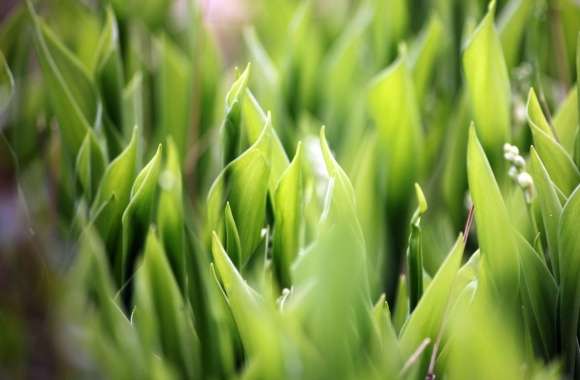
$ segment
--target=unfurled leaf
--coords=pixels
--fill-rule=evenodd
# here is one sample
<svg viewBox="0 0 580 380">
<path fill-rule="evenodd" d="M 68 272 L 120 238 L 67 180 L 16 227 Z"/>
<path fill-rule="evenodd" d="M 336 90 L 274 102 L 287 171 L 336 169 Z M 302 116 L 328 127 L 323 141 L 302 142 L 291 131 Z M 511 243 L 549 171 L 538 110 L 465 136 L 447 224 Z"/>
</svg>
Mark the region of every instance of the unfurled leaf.
<svg viewBox="0 0 580 380">
<path fill-rule="evenodd" d="M 578 232 L 580 228 L 580 186 L 577 186 L 570 196 L 564 207 L 560 218 L 558 240 L 559 240 L 560 270 L 560 329 L 561 334 L 564 363 L 567 372 L 570 374 L 574 371 L 574 365 L 577 349 L 577 335 L 580 311 L 580 236 Z"/>
<path fill-rule="evenodd" d="M 175 277 L 178 283 L 182 288 L 184 287 L 186 268 L 184 230 L 183 189 L 181 167 L 177 148 L 171 138 L 167 140 L 167 145 L 165 163 L 159 177 L 159 200 L 157 214 L 157 223 L 160 239 L 163 245 Z"/>
<path fill-rule="evenodd" d="M 246 94 L 246 90 L 250 72 L 250 66 L 249 64 L 233 84 L 226 95 L 225 104 L 225 118 L 221 129 L 223 145 L 223 164 L 224 166 L 236 158 L 242 149 L 242 130 L 241 126 L 242 118 L 242 110 L 243 98 Z"/>
<path fill-rule="evenodd" d="M 551 127 L 545 117 L 533 88 L 531 88 L 529 92 L 527 104 L 527 113 L 529 122 L 533 124 L 550 137 L 554 138 L 553 132 Z"/>
<path fill-rule="evenodd" d="M 508 73 L 499 37 L 494 24 L 494 17 L 496 2 L 493 0 L 489 6 L 488 12 L 472 35 L 463 51 L 463 68 L 465 75 L 476 128 L 482 144 L 490 158 L 495 167 L 501 158 L 501 148 L 504 143 L 510 140 L 510 111 L 511 93 Z"/>
<path fill-rule="evenodd" d="M 390 208 L 397 207 L 408 200 L 414 182 L 418 179 L 421 172 L 423 155 L 422 150 L 423 136 L 414 87 L 405 52 L 392 64 L 371 81 L 368 98 L 370 113 L 379 132 L 380 149 L 386 160 L 387 186 L 386 192 Z"/>
<path fill-rule="evenodd" d="M 227 165 L 213 183 L 208 195 L 208 231 L 216 231 L 220 237 L 224 232 L 223 220 L 225 203 L 229 202 L 238 229 L 242 251 L 241 264 L 245 265 L 259 245 L 261 231 L 264 226 L 267 195 L 270 171 L 270 165 L 269 161 L 271 141 L 271 134 L 266 126 L 256 143 L 234 160 Z"/>
<path fill-rule="evenodd" d="M 544 165 L 534 148 L 532 146 L 531 153 L 531 174 L 533 178 L 542 217 L 543 225 L 546 232 L 545 240 L 546 240 L 551 261 L 551 266 L 556 277 L 559 278 L 558 230 L 560 217 L 562 209 L 558 196 L 551 179 Z"/>
<path fill-rule="evenodd" d="M 561 192 L 567 197 L 574 189 L 580 181 L 580 171 L 575 165 L 571 158 L 561 145 L 556 142 L 552 136 L 544 132 L 532 122 L 530 125 L 532 132 L 535 147 L 539 156 L 542 160 L 551 178 Z"/>
<path fill-rule="evenodd" d="M 474 126 L 471 125 L 469 135 L 467 162 L 469 189 L 475 209 L 475 216 L 479 246 L 481 251 L 482 263 L 486 268 L 485 270 L 497 292 L 509 302 L 512 302 L 515 298 L 519 284 L 519 260 L 514 240 L 511 222 L 501 193 L 483 149 L 479 142 Z"/>
<path fill-rule="evenodd" d="M 541 347 L 545 358 L 553 357 L 556 344 L 557 329 L 556 331 L 557 321 L 556 315 L 558 288 L 554 278 L 539 255 L 534 249 L 522 236 L 518 234 L 517 239 L 521 261 L 522 278 L 524 286 L 524 303 L 530 310 L 533 317 L 530 323 L 536 328 L 541 341 Z"/>
<path fill-rule="evenodd" d="M 295 156 L 290 165 L 282 175 L 277 185 L 274 195 L 274 207 L 275 229 L 273 239 L 272 255 L 275 273 L 281 286 L 290 288 L 291 284 L 290 265 L 299 252 L 301 243 L 301 227 L 303 219 L 304 210 L 303 199 L 302 147 L 299 141 Z"/>
<path fill-rule="evenodd" d="M 449 303 L 449 298 L 457 272 L 461 264 L 461 260 L 463 256 L 464 246 L 463 236 L 460 234 L 452 249 L 427 288 L 417 306 L 410 316 L 408 321 L 404 326 L 400 334 L 400 341 L 401 353 L 403 357 L 409 357 L 425 338 L 430 338 L 434 342 L 443 326 L 442 325 Z"/>
<path fill-rule="evenodd" d="M 123 213 L 122 218 L 122 228 L 123 238 L 122 255 L 118 256 L 115 263 L 116 275 L 119 283 L 123 284 L 128 275 L 133 271 L 133 266 L 138 253 L 142 248 L 144 243 L 142 236 L 146 235 L 153 216 L 158 190 L 159 177 L 161 165 L 162 151 L 160 144 L 156 153 L 153 157 L 137 176 L 132 186 L 129 203 Z"/>
<path fill-rule="evenodd" d="M 105 155 L 93 131 L 88 129 L 87 134 L 79 150 L 76 160 L 75 170 L 85 196 L 88 202 L 92 202 L 97 190 L 104 172 L 105 171 L 106 161 Z"/>
<path fill-rule="evenodd" d="M 96 227 L 102 238 L 106 243 L 108 249 L 115 249 L 120 230 L 122 213 L 129 202 L 131 189 L 136 175 L 137 165 L 137 134 L 135 129 L 133 135 L 129 144 L 122 153 L 111 162 L 107 168 L 100 183 L 94 200 L 91 209 L 91 214 L 95 221 Z M 112 195 L 115 201 L 110 204 L 99 214 L 97 212 Z"/>
</svg>

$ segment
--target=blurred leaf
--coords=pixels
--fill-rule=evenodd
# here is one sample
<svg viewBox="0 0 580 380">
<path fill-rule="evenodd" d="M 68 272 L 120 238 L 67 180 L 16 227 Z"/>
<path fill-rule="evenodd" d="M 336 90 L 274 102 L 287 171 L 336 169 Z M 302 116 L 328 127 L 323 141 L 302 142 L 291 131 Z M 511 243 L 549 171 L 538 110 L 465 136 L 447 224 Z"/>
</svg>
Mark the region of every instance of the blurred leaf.
<svg viewBox="0 0 580 380">
<path fill-rule="evenodd" d="M 14 92 L 14 79 L 7 63 L 4 55 L 0 49 L 0 115 L 4 112 L 9 104 Z"/>
<path fill-rule="evenodd" d="M 274 211 L 275 227 L 273 239 L 272 254 L 274 268 L 276 275 L 281 287 L 289 288 L 292 284 L 291 277 L 290 265 L 299 252 L 301 244 L 301 234 L 304 209 L 303 201 L 302 146 L 299 141 L 295 155 L 290 165 L 283 173 L 277 185 L 274 195 Z"/>
<path fill-rule="evenodd" d="M 532 12 L 535 0 L 510 0 L 503 8 L 498 23 L 499 34 L 507 68 L 509 70 L 514 67 L 517 63 L 518 56 L 520 52 L 525 29 L 528 24 L 528 20 Z"/>
<path fill-rule="evenodd" d="M 407 56 L 405 52 L 390 66 L 377 75 L 371 82 L 368 98 L 370 113 L 379 131 L 380 146 L 386 159 L 387 185 L 386 194 L 391 208 L 408 199 L 414 183 L 420 175 L 422 166 L 422 150 L 423 136 L 417 103 L 414 91 L 414 87 L 407 61 Z"/>
<path fill-rule="evenodd" d="M 121 56 L 119 41 L 119 33 L 114 13 L 112 9 L 108 6 L 107 10 L 106 23 L 99 39 L 99 43 L 96 54 L 97 62 L 95 70 L 95 74 L 105 109 L 118 130 L 122 130 L 123 115 L 122 114 L 122 92 L 124 84 Z"/>
<path fill-rule="evenodd" d="M 158 110 L 159 114 L 160 140 L 163 141 L 171 135 L 176 145 L 179 159 L 182 163 L 189 147 L 189 131 L 191 127 L 192 117 L 192 65 L 187 56 L 164 35 L 156 41 L 158 53 L 160 57 L 158 80 Z"/>
<path fill-rule="evenodd" d="M 504 297 L 504 302 L 514 302 L 519 286 L 519 260 L 514 242 L 512 227 L 506 207 L 490 166 L 476 133 L 475 127 L 471 125 L 469 134 L 467 163 L 469 188 L 475 209 L 475 217 L 477 229 L 477 234 L 483 262 L 486 267 L 486 271 L 495 290 Z"/>
<path fill-rule="evenodd" d="M 526 105 L 528 118 L 530 123 L 534 125 L 551 138 L 555 138 L 551 127 L 545 117 L 542 110 L 539 102 L 536 96 L 533 88 L 530 88 L 528 98 L 527 105 Z"/>
<path fill-rule="evenodd" d="M 134 127 L 137 126 L 142 129 L 144 125 L 143 85 L 143 78 L 141 72 L 137 72 L 132 78 L 123 90 L 122 99 L 122 112 L 123 120 L 122 124 L 123 126 L 124 136 L 128 138 Z"/>
<path fill-rule="evenodd" d="M 96 193 L 107 163 L 104 153 L 93 131 L 87 129 L 87 133 L 79 150 L 76 160 L 76 167 L 75 171 L 81 185 L 84 195 L 89 203 L 93 201 L 93 198 Z"/>
<path fill-rule="evenodd" d="M 95 121 L 97 116 L 98 98 L 95 86 L 89 74 L 76 57 L 60 42 L 56 36 L 48 27 L 35 13 L 30 3 L 28 3 L 30 16 L 33 21 L 35 32 L 35 42 L 37 55 L 41 65 L 50 101 L 59 123 L 66 148 L 70 153 L 76 155 L 88 130 Z"/>
<path fill-rule="evenodd" d="M 463 51 L 463 66 L 472 107 L 475 124 L 483 145 L 494 166 L 499 163 L 503 143 L 510 140 L 510 107 L 511 101 L 509 77 L 501 46 L 500 40 L 494 25 L 494 17 L 496 2 L 494 0 L 490 2 L 488 12 L 468 41 Z"/>
<path fill-rule="evenodd" d="M 566 98 L 561 104 L 553 118 L 553 125 L 559 139 L 560 143 L 567 153 L 572 157 L 574 153 L 574 147 L 575 135 L 578 129 L 578 93 L 576 88 L 571 89 Z"/>
<path fill-rule="evenodd" d="M 162 246 L 159 241 L 154 230 L 150 228 L 146 241 L 143 261 L 136 274 L 135 287 L 135 310 L 133 320 L 146 347 L 153 349 L 156 353 L 174 365 L 178 369 L 181 376 L 191 378 L 199 376 L 199 344 L 198 339 L 189 319 L 188 309 L 181 295 Z"/>
<path fill-rule="evenodd" d="M 417 44 L 416 51 L 412 51 L 413 57 L 412 69 L 416 95 L 418 104 L 422 104 L 426 93 L 428 84 L 436 62 L 442 51 L 442 46 L 445 41 L 444 27 L 439 17 L 433 15 L 419 38 L 419 43 Z"/>
<path fill-rule="evenodd" d="M 400 334 L 406 321 L 407 321 L 409 314 L 409 302 L 407 281 L 405 275 L 401 274 L 399 278 L 396 295 L 395 302 L 395 312 L 393 316 L 393 324 L 398 334 Z"/>
<path fill-rule="evenodd" d="M 560 323 L 564 365 L 567 373 L 571 375 L 574 371 L 574 363 L 576 358 L 578 322 L 580 314 L 580 254 L 580 237 L 578 233 L 580 226 L 580 186 L 577 186 L 570 196 L 564 207 L 560 219 L 558 240 L 559 238 L 560 270 Z"/>
<path fill-rule="evenodd" d="M 238 231 L 231 209 L 229 202 L 227 202 L 225 208 L 225 215 L 224 220 L 225 228 L 225 237 L 226 249 L 233 261 L 236 265 L 239 269 L 241 266 L 242 251 L 241 246 L 240 239 Z"/>
</svg>

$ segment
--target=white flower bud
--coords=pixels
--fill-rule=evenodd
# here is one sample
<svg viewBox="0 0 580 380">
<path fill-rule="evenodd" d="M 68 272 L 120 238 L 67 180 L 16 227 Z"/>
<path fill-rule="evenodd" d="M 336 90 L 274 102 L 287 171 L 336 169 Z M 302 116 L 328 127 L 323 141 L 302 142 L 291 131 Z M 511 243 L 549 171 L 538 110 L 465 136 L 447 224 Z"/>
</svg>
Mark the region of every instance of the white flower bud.
<svg viewBox="0 0 580 380">
<path fill-rule="evenodd" d="M 518 172 L 517 168 L 513 166 L 511 166 L 508 171 L 508 173 L 509 177 L 513 179 L 513 180 L 517 180 Z"/>
<path fill-rule="evenodd" d="M 527 189 L 532 188 L 533 184 L 533 180 L 531 176 L 526 172 L 521 172 L 517 177 L 517 179 L 518 185 L 524 189 Z"/>
<path fill-rule="evenodd" d="M 523 157 L 518 155 L 514 157 L 513 163 L 514 163 L 516 167 L 520 168 L 524 168 L 525 166 L 525 161 Z"/>
</svg>

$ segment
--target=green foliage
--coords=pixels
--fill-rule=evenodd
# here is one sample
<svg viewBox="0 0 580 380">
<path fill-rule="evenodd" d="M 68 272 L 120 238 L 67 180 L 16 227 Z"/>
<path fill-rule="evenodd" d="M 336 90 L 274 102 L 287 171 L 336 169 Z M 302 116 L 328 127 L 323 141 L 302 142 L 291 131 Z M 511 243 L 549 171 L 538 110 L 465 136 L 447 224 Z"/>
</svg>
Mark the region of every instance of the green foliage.
<svg viewBox="0 0 580 380">
<path fill-rule="evenodd" d="M 27 1 L 0 17 L 0 297 L 0 377 L 21 378 L 208 379 L 542 379 L 580 377 L 580 127 L 579 123 L 580 6 L 571 0 L 551 1 L 351 0 L 270 0 L 215 2 L 163 0 Z"/>
</svg>

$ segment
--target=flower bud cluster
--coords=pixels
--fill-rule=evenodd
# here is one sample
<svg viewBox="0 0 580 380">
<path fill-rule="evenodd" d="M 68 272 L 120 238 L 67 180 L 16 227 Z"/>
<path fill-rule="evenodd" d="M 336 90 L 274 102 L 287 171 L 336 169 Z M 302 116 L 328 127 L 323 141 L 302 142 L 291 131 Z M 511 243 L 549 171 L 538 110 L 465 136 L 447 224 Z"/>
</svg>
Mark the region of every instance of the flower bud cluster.
<svg viewBox="0 0 580 380">
<path fill-rule="evenodd" d="M 534 193 L 534 185 L 532 177 L 526 170 L 526 163 L 524 158 L 520 154 L 519 149 L 515 146 L 507 143 L 503 145 L 504 157 L 511 165 L 508 171 L 508 174 L 514 181 L 524 192 L 525 198 L 527 203 L 531 203 Z"/>
</svg>

